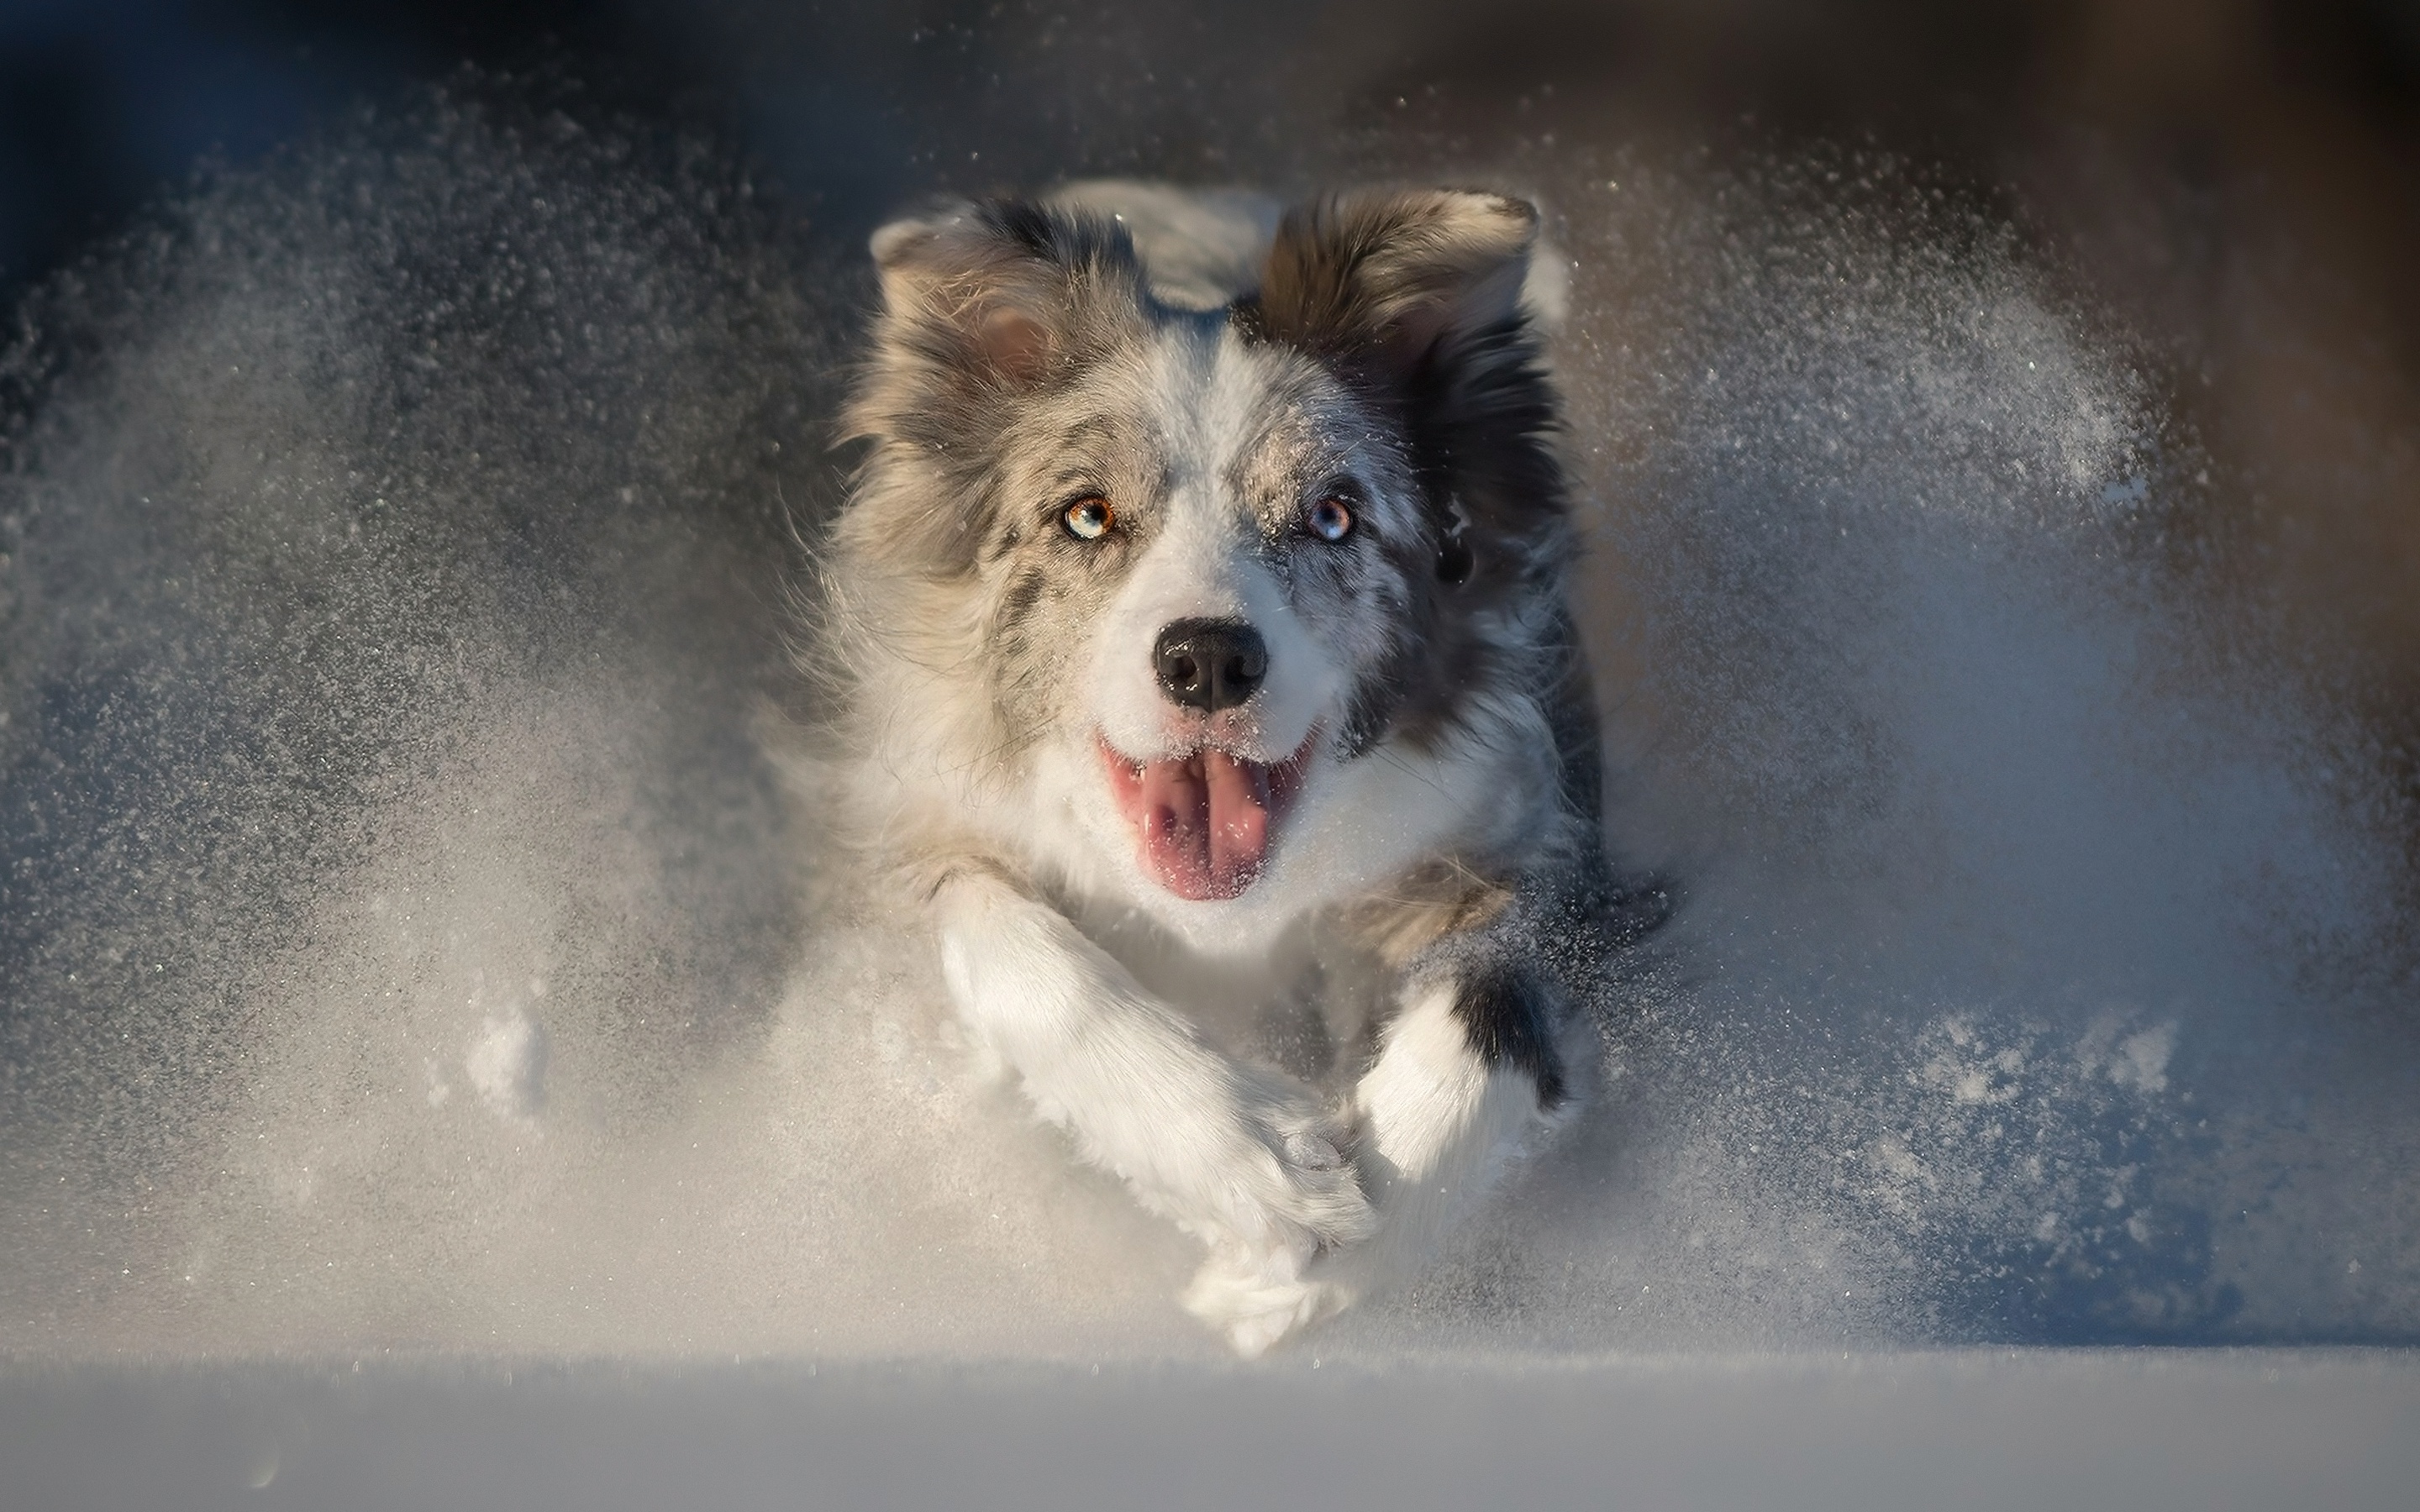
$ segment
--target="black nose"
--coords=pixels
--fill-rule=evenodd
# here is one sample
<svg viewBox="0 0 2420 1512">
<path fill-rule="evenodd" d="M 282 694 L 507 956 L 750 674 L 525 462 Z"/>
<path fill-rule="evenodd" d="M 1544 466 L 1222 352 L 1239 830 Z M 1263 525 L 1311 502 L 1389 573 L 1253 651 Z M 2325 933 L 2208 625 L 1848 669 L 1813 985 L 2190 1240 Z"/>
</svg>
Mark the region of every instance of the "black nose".
<svg viewBox="0 0 2420 1512">
<path fill-rule="evenodd" d="M 1252 626 L 1238 621 L 1188 619 L 1171 623 L 1157 636 L 1154 660 L 1161 687 L 1174 703 L 1212 712 L 1244 703 L 1262 684 L 1267 668 L 1265 642 Z"/>
</svg>

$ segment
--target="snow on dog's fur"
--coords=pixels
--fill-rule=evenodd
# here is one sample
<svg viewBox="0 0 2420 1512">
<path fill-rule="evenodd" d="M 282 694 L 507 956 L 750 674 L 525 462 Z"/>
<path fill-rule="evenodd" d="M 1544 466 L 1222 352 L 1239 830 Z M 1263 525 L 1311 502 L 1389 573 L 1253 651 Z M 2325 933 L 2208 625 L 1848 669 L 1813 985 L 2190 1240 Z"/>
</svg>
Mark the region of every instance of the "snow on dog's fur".
<svg viewBox="0 0 2420 1512">
<path fill-rule="evenodd" d="M 1370 192 L 1320 198 L 1278 217 L 1250 197 L 1094 184 L 1044 200 L 960 203 L 887 226 L 873 239 L 884 302 L 849 425 L 872 448 L 831 538 L 819 593 L 817 652 L 839 694 L 841 810 L 882 875 L 933 920 L 949 991 L 975 1040 L 1083 1153 L 1210 1247 L 1185 1302 L 1249 1355 L 1416 1264 L 1530 1132 L 1549 1125 L 1583 1089 L 1590 966 L 1654 919 L 1656 895 L 1618 887 L 1602 853 L 1595 717 L 1562 594 L 1574 538 L 1552 440 L 1556 400 L 1537 349 L 1536 213 L 1524 202 L 1474 192 Z"/>
</svg>

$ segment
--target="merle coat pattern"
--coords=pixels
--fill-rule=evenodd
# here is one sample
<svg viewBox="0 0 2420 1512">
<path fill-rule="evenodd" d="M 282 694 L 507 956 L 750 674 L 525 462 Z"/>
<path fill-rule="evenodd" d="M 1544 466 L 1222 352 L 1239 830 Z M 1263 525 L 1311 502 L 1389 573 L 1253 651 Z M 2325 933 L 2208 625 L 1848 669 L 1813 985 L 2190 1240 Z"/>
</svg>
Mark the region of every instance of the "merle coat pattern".
<svg viewBox="0 0 2420 1512">
<path fill-rule="evenodd" d="M 1364 192 L 1314 199 L 1271 225 L 1247 208 L 1141 186 L 1096 185 L 1041 201 L 956 203 L 888 226 L 873 239 L 884 301 L 848 427 L 870 446 L 819 580 L 817 653 L 839 695 L 841 806 L 878 871 L 932 920 L 954 1004 L 983 1052 L 1093 1161 L 1209 1246 L 1186 1304 L 1249 1355 L 1418 1264 L 1529 1136 L 1551 1126 L 1586 1089 L 1589 965 L 1652 919 L 1652 900 L 1618 888 L 1602 853 L 1595 713 L 1562 594 L 1574 541 L 1531 299 L 1538 217 L 1521 201 L 1473 192 Z"/>
</svg>

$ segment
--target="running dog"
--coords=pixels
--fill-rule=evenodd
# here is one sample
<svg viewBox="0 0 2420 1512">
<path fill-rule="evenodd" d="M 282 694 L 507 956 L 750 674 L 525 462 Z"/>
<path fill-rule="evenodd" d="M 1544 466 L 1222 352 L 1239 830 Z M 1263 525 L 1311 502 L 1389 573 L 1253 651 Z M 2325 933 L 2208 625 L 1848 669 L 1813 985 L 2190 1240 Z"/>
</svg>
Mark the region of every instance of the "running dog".
<svg viewBox="0 0 2420 1512">
<path fill-rule="evenodd" d="M 1528 203 L 1490 193 L 1420 191 L 1336 193 L 1283 212 L 1252 197 L 1097 183 L 1040 199 L 954 203 L 886 226 L 872 239 L 882 304 L 846 426 L 868 449 L 822 556 L 813 639 L 836 697 L 841 815 L 936 933 L 946 985 L 970 1036 L 1081 1153 L 1209 1247 L 1184 1303 L 1248 1356 L 1414 1269 L 1516 1153 L 1575 1107 L 1597 1057 L 1590 997 L 1606 960 L 1659 918 L 1661 893 L 1619 880 L 1601 840 L 1597 721 L 1563 587 L 1575 544 L 1554 441 L 1558 403 L 1540 351 L 1539 216 Z"/>
</svg>

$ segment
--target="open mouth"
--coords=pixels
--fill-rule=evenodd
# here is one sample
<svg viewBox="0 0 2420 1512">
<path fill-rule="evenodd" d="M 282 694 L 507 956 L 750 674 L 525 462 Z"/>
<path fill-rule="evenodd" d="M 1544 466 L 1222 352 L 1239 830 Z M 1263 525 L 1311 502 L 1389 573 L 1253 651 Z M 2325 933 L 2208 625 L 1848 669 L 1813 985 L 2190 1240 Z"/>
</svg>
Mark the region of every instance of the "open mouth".
<svg viewBox="0 0 2420 1512">
<path fill-rule="evenodd" d="M 1139 858 L 1146 872 L 1174 895 L 1190 901 L 1233 900 L 1249 887 L 1264 869 L 1274 831 L 1298 792 L 1313 738 L 1310 738 L 1285 762 L 1261 764 L 1209 746 L 1185 755 L 1136 763 L 1102 742 L 1100 748 L 1113 795 L 1136 838 Z"/>
</svg>

